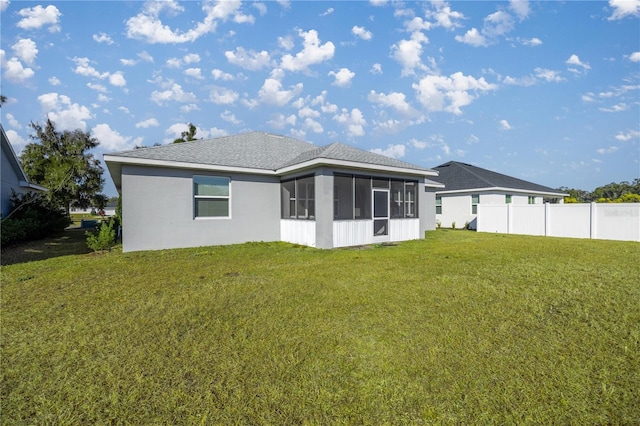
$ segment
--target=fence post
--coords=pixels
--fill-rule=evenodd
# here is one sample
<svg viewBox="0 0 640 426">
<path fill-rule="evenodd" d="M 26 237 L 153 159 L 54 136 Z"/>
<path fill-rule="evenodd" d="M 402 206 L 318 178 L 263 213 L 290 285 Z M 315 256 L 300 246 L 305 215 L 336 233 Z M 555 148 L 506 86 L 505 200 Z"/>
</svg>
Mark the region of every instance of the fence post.
<svg viewBox="0 0 640 426">
<path fill-rule="evenodd" d="M 544 217 L 545 229 L 545 236 L 549 236 L 550 234 L 550 220 L 551 222 L 550 213 L 550 203 L 545 203 Z"/>
<path fill-rule="evenodd" d="M 590 238 L 594 240 L 597 236 L 596 235 L 597 228 L 596 230 L 596 203 L 591 201 L 590 206 Z"/>
</svg>

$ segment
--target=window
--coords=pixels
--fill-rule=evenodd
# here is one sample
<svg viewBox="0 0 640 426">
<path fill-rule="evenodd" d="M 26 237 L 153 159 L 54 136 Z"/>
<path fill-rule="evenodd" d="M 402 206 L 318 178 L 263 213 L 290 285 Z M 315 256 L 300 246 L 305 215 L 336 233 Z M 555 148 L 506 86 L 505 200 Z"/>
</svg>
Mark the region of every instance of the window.
<svg viewBox="0 0 640 426">
<path fill-rule="evenodd" d="M 436 201 L 435 199 L 436 207 L 436 214 L 442 214 L 442 201 L 441 196 L 436 196 Z"/>
<path fill-rule="evenodd" d="M 477 206 L 479 203 L 479 194 L 473 194 L 472 197 L 472 214 L 477 214 Z"/>
<path fill-rule="evenodd" d="M 410 218 L 417 218 L 418 216 L 417 200 L 418 190 L 418 186 L 416 182 L 405 182 L 405 217 Z"/>
<path fill-rule="evenodd" d="M 535 196 L 528 196 L 528 204 L 535 204 Z"/>
<path fill-rule="evenodd" d="M 371 211 L 372 207 L 372 187 L 371 178 L 354 177 L 355 185 L 354 219 L 371 219 L 372 215 Z"/>
<path fill-rule="evenodd" d="M 315 192 L 314 175 L 307 177 L 281 182 L 281 217 L 285 219 L 315 219 Z"/>
<path fill-rule="evenodd" d="M 404 181 L 398 180 L 391 180 L 391 218 L 404 218 L 405 210 L 405 196 Z"/>
<path fill-rule="evenodd" d="M 202 176 L 193 176 L 194 200 L 194 217 L 198 218 L 203 217 L 230 217 L 229 207 L 230 191 L 230 179 L 226 177 Z"/>
<path fill-rule="evenodd" d="M 512 196 L 511 194 L 507 194 L 506 196 L 505 194 L 505 202 L 506 204 L 510 204 L 512 201 Z"/>
</svg>

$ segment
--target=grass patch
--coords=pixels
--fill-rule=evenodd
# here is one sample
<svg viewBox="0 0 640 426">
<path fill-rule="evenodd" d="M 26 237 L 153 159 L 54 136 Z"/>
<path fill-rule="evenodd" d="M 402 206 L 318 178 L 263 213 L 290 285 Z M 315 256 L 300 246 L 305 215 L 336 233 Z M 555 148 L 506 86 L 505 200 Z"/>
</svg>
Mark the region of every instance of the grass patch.
<svg viewBox="0 0 640 426">
<path fill-rule="evenodd" d="M 60 235 L 59 235 L 38 240 L 21 243 L 2 249 L 0 260 L 1 265 L 9 265 L 48 259 L 57 257 L 89 253 L 92 251 L 87 246 L 86 229 L 71 228 L 66 230 Z"/>
<path fill-rule="evenodd" d="M 343 424 L 490 423 L 632 424 L 640 422 L 640 309 L 640 247 L 637 243 L 530 237 L 440 230 L 428 233 L 425 240 L 365 250 L 348 249 L 324 251 L 278 243 L 261 243 L 152 252 L 68 256 L 2 267 L 1 318 L 1 420 L 3 424 L 63 423 Z"/>
</svg>

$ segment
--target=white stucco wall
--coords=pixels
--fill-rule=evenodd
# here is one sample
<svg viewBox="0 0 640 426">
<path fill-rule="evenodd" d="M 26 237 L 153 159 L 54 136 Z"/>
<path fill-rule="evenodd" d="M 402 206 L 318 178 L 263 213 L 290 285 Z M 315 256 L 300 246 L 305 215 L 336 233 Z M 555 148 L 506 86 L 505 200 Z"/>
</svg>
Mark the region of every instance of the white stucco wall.
<svg viewBox="0 0 640 426">
<path fill-rule="evenodd" d="M 472 229 L 476 229 L 476 220 L 477 214 L 472 214 L 472 195 L 479 194 L 479 204 L 490 205 L 498 205 L 505 204 L 507 194 L 511 194 L 511 203 L 515 205 L 528 205 L 529 201 L 529 195 L 535 196 L 535 204 L 543 204 L 543 197 L 538 195 L 530 194 L 521 194 L 497 191 L 489 192 L 473 192 L 457 194 L 435 193 L 442 198 L 442 214 L 436 214 L 436 219 L 443 228 L 451 228 L 454 221 L 456 228 L 464 228 L 467 221 Z"/>
</svg>

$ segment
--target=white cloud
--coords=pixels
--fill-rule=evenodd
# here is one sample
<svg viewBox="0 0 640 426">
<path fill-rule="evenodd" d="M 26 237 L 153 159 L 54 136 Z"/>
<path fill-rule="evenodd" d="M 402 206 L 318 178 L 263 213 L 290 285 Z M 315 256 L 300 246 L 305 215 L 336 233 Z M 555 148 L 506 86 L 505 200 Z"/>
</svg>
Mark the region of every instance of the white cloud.
<svg viewBox="0 0 640 426">
<path fill-rule="evenodd" d="M 108 124 L 103 123 L 97 125 L 91 129 L 93 136 L 100 141 L 100 146 L 106 151 L 119 151 L 131 149 L 135 146 L 131 137 L 126 137 L 121 135 L 115 130 L 110 128 Z"/>
<path fill-rule="evenodd" d="M 371 32 L 367 30 L 363 27 L 358 26 L 354 26 L 351 31 L 356 36 L 362 39 L 363 40 L 371 40 L 373 36 Z"/>
<path fill-rule="evenodd" d="M 5 69 L 2 77 L 9 81 L 17 83 L 21 83 L 30 78 L 34 76 L 34 71 L 30 68 L 25 68 L 18 58 L 13 57 L 7 61 L 5 57 L 5 53 L 4 50 L 0 49 L 0 64 L 2 69 Z"/>
<path fill-rule="evenodd" d="M 10 3 L 10 1 L 8 0 L 0 0 L 0 11 L 3 12 L 6 10 Z"/>
<path fill-rule="evenodd" d="M 137 54 L 137 55 L 139 58 L 145 62 L 153 63 L 154 61 L 153 57 L 147 52 L 145 51 L 143 51 Z"/>
<path fill-rule="evenodd" d="M 204 78 L 201 74 L 201 69 L 199 68 L 188 68 L 184 70 L 184 74 L 187 76 L 198 79 L 202 79 Z"/>
<path fill-rule="evenodd" d="M 231 111 L 227 110 L 224 111 L 224 112 L 219 115 L 221 119 L 229 123 L 236 125 L 242 124 L 242 121 L 237 118 Z"/>
<path fill-rule="evenodd" d="M 515 25 L 513 18 L 510 14 L 504 11 L 500 10 L 487 16 L 484 21 L 483 34 L 489 37 L 495 37 L 503 35 L 513 30 Z"/>
<path fill-rule="evenodd" d="M 638 130 L 630 130 L 626 133 L 620 132 L 614 138 L 620 141 L 626 142 L 632 139 L 640 138 L 640 131 Z"/>
<path fill-rule="evenodd" d="M 193 28 L 186 31 L 173 30 L 162 22 L 159 16 L 161 12 L 168 11 L 173 15 L 177 15 L 183 12 L 184 8 L 175 0 L 169 0 L 160 2 L 150 2 L 144 3 L 142 12 L 126 21 L 127 37 L 151 43 L 181 43 L 192 42 L 204 35 L 216 31 L 218 21 L 224 21 L 231 19 L 237 23 L 254 23 L 254 18 L 250 15 L 244 15 L 239 10 L 243 3 L 239 0 L 232 0 L 216 2 L 203 2 L 202 9 L 205 14 L 204 20 L 195 24 Z"/>
<path fill-rule="evenodd" d="M 279 46 L 288 51 L 290 51 L 295 45 L 293 38 L 290 36 L 285 36 L 283 37 L 278 37 L 278 42 Z"/>
<path fill-rule="evenodd" d="M 187 64 L 199 63 L 201 59 L 199 55 L 197 54 L 192 53 L 185 55 L 183 58 L 184 63 Z"/>
<path fill-rule="evenodd" d="M 70 97 L 53 92 L 41 95 L 37 98 L 41 106 L 43 112 L 55 123 L 58 130 L 71 130 L 80 129 L 85 132 L 87 126 L 86 120 L 91 119 L 92 115 L 89 109 L 76 103 L 72 103 Z"/>
<path fill-rule="evenodd" d="M 293 114 L 286 116 L 280 113 L 278 113 L 273 115 L 271 119 L 266 122 L 273 128 L 278 129 L 283 129 L 287 126 L 295 126 L 297 121 L 297 117 Z"/>
<path fill-rule="evenodd" d="M 120 58 L 120 63 L 124 66 L 133 66 L 137 64 L 137 61 L 130 59 L 122 58 L 121 60 Z"/>
<path fill-rule="evenodd" d="M 88 58 L 84 57 L 81 58 L 75 57 L 71 59 L 76 63 L 76 68 L 74 69 L 74 73 L 88 77 L 92 77 L 100 79 L 104 79 L 110 76 L 108 72 L 101 73 L 91 66 L 90 63 L 91 62 Z"/>
<path fill-rule="evenodd" d="M 61 84 L 61 81 L 55 76 L 53 76 L 49 78 L 48 81 L 52 86 L 57 86 Z"/>
<path fill-rule="evenodd" d="M 364 136 L 364 129 L 363 127 L 366 123 L 361 111 L 357 108 L 355 108 L 350 111 L 343 108 L 340 113 L 334 116 L 333 119 L 339 123 L 345 126 L 347 130 L 347 134 L 350 136 Z"/>
<path fill-rule="evenodd" d="M 114 42 L 110 36 L 103 32 L 101 33 L 92 35 L 93 40 L 97 42 L 98 43 L 105 43 L 109 45 L 115 44 L 114 43 Z"/>
<path fill-rule="evenodd" d="M 253 3 L 252 6 L 257 9 L 260 15 L 262 16 L 266 14 L 267 12 L 267 6 L 263 3 Z"/>
<path fill-rule="evenodd" d="M 5 116 L 9 124 L 10 125 L 15 128 L 19 128 L 18 129 L 22 128 L 21 124 L 19 123 L 11 113 L 7 113 Z"/>
<path fill-rule="evenodd" d="M 221 105 L 225 105 L 232 104 L 239 98 L 239 94 L 232 90 L 226 88 L 220 87 L 213 87 L 210 92 L 209 100 L 215 104 Z"/>
<path fill-rule="evenodd" d="M 634 17 L 640 16 L 640 0 L 609 0 L 609 6 L 614 9 L 613 14 L 607 20 L 617 20 L 622 19 L 628 16 Z"/>
<path fill-rule="evenodd" d="M 219 69 L 213 69 L 211 73 L 215 80 L 230 81 L 234 79 L 234 76 Z"/>
<path fill-rule="evenodd" d="M 225 57 L 227 58 L 228 62 L 232 64 L 248 70 L 256 71 L 271 66 L 271 59 L 269 53 L 265 51 L 257 52 L 252 50 L 246 51 L 243 47 L 238 47 L 235 52 L 231 51 L 225 51 Z"/>
<path fill-rule="evenodd" d="M 521 21 L 527 18 L 530 12 L 530 9 L 528 0 L 510 0 L 509 8 L 516 14 Z"/>
<path fill-rule="evenodd" d="M 423 44 L 427 44 L 429 40 L 422 32 L 416 31 L 412 33 L 410 40 L 401 40 L 397 43 L 392 45 L 391 49 L 393 58 L 403 66 L 402 75 L 405 76 L 414 74 L 414 69 L 418 68 L 424 70 L 427 68 L 421 63 L 421 58 L 423 51 Z"/>
<path fill-rule="evenodd" d="M 229 135 L 227 131 L 223 129 L 219 129 L 216 127 L 212 127 L 214 128 L 206 129 L 199 129 L 198 132 L 197 136 L 200 138 L 205 139 L 221 137 Z"/>
<path fill-rule="evenodd" d="M 503 119 L 502 121 L 501 119 L 499 123 L 501 131 L 502 130 L 511 130 L 512 128 L 508 121 Z"/>
<path fill-rule="evenodd" d="M 536 78 L 543 80 L 547 82 L 560 82 L 565 80 L 561 77 L 557 71 L 541 68 L 535 68 L 534 70 Z"/>
<path fill-rule="evenodd" d="M 601 155 L 615 153 L 618 149 L 619 148 L 615 146 L 611 146 L 607 148 L 601 148 L 596 150 L 597 153 Z"/>
<path fill-rule="evenodd" d="M 432 26 L 441 27 L 450 30 L 461 27 L 463 25 L 458 20 L 466 19 L 462 13 L 456 11 L 452 11 L 448 3 L 444 1 L 433 1 L 432 6 L 436 9 L 433 11 L 427 11 L 426 16 L 436 21 Z"/>
<path fill-rule="evenodd" d="M 16 55 L 21 60 L 27 65 L 32 66 L 38 53 L 38 50 L 36 44 L 33 40 L 29 39 L 21 39 L 16 43 L 12 47 Z"/>
<path fill-rule="evenodd" d="M 166 101 L 175 101 L 185 103 L 195 102 L 196 98 L 194 94 L 190 92 L 185 92 L 179 84 L 173 83 L 169 89 L 164 91 L 153 91 L 151 95 L 151 99 L 159 105 L 163 105 Z"/>
<path fill-rule="evenodd" d="M 485 93 L 496 89 L 496 85 L 489 83 L 483 78 L 477 79 L 471 76 L 465 76 L 461 72 L 457 72 L 448 77 L 446 76 L 430 75 L 421 79 L 418 83 L 412 85 L 420 102 L 429 112 L 444 111 L 458 115 L 462 114 L 461 108 L 466 106 L 473 102 L 481 93 Z"/>
<path fill-rule="evenodd" d="M 27 30 L 38 29 L 48 24 L 50 32 L 56 32 L 60 31 L 59 23 L 59 19 L 61 15 L 60 11 L 55 6 L 50 5 L 45 8 L 43 8 L 40 4 L 32 8 L 27 8 L 21 9 L 18 13 L 19 16 L 23 17 L 16 25 L 20 28 Z"/>
<path fill-rule="evenodd" d="M 576 54 L 572 54 L 566 62 L 566 64 L 571 65 L 579 66 L 583 68 L 584 70 L 588 70 L 592 67 L 587 63 L 583 63 Z"/>
<path fill-rule="evenodd" d="M 315 120 L 309 117 L 307 117 L 301 124 L 304 128 L 311 131 L 315 133 L 322 133 L 324 130 L 321 124 Z"/>
<path fill-rule="evenodd" d="M 23 138 L 14 130 L 8 129 L 10 130 L 6 130 L 7 139 L 9 140 L 13 148 L 17 155 L 20 155 L 26 145 L 32 141 Z"/>
<path fill-rule="evenodd" d="M 142 128 L 156 127 L 160 126 L 158 120 L 154 118 L 149 118 L 151 119 L 144 120 L 137 123 L 135 125 L 136 128 Z"/>
<path fill-rule="evenodd" d="M 89 82 L 88 84 L 87 82 L 87 87 L 91 89 L 101 93 L 105 93 L 108 91 L 106 87 L 104 85 L 96 83 Z"/>
<path fill-rule="evenodd" d="M 381 93 L 377 93 L 373 90 L 371 90 L 367 98 L 371 102 L 383 106 L 392 108 L 401 113 L 405 115 L 412 115 L 415 111 L 409 104 L 406 100 L 406 94 L 399 92 L 392 92 L 388 94 Z"/>
<path fill-rule="evenodd" d="M 476 28 L 472 28 L 465 33 L 464 36 L 455 36 L 455 40 L 462 43 L 468 44 L 475 47 L 486 46 L 488 45 L 488 41 Z"/>
<path fill-rule="evenodd" d="M 313 109 L 308 106 L 303 106 L 298 112 L 298 116 L 302 118 L 311 117 L 318 117 L 321 115 L 318 111 Z"/>
<path fill-rule="evenodd" d="M 303 39 L 303 50 L 299 52 L 294 56 L 289 54 L 284 55 L 281 60 L 281 68 L 290 71 L 306 71 L 309 66 L 323 62 L 330 59 L 334 56 L 335 48 L 334 44 L 330 41 L 321 45 L 317 30 L 312 30 L 305 32 L 299 29 L 298 33 Z"/>
<path fill-rule="evenodd" d="M 122 72 L 119 71 L 114 73 L 109 76 L 109 82 L 114 86 L 118 87 L 122 87 L 126 86 L 126 81 L 122 73 Z"/>
<path fill-rule="evenodd" d="M 525 39 L 521 40 L 522 44 L 528 46 L 538 46 L 543 44 L 543 42 L 538 38 L 534 38 L 536 37 L 529 39 Z"/>
<path fill-rule="evenodd" d="M 193 111 L 200 111 L 200 108 L 195 104 L 192 103 L 190 104 L 180 106 L 180 111 L 184 112 L 185 113 L 189 113 Z"/>
<path fill-rule="evenodd" d="M 610 108 L 600 108 L 601 111 L 606 112 L 619 112 L 627 110 L 630 106 L 625 103 L 620 103 L 615 105 Z"/>
<path fill-rule="evenodd" d="M 280 106 L 286 105 L 287 103 L 301 92 L 303 88 L 303 84 L 299 83 L 294 86 L 290 87 L 290 90 L 283 90 L 282 83 L 277 79 L 280 70 L 273 70 L 271 78 L 266 79 L 258 94 L 260 102 L 266 104 Z"/>
<path fill-rule="evenodd" d="M 381 74 L 383 73 L 381 64 L 380 63 L 376 63 L 374 64 L 373 64 L 371 69 L 369 72 L 373 74 Z"/>
<path fill-rule="evenodd" d="M 328 8 L 326 11 L 320 14 L 321 17 L 327 16 L 333 13 L 336 10 L 333 8 Z"/>
<path fill-rule="evenodd" d="M 342 68 L 337 72 L 331 71 L 327 74 L 330 76 L 333 76 L 335 79 L 332 84 L 339 87 L 349 87 L 351 84 L 351 80 L 355 77 L 355 73 L 351 71 L 347 68 Z"/>
<path fill-rule="evenodd" d="M 421 149 L 421 150 L 426 148 L 429 146 L 427 142 L 418 140 L 414 138 L 413 138 L 409 140 L 409 145 L 410 145 L 417 149 Z"/>
<path fill-rule="evenodd" d="M 382 155 L 392 158 L 397 159 L 404 157 L 406 148 L 405 145 L 399 144 L 395 145 L 389 145 L 385 150 L 377 148 L 370 150 L 371 152 Z"/>
<path fill-rule="evenodd" d="M 629 55 L 629 60 L 633 62 L 640 62 L 640 51 L 636 51 L 638 52 L 633 52 L 633 53 Z"/>
</svg>

